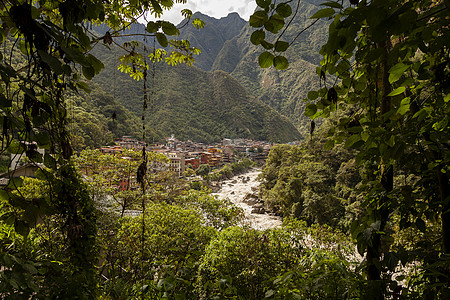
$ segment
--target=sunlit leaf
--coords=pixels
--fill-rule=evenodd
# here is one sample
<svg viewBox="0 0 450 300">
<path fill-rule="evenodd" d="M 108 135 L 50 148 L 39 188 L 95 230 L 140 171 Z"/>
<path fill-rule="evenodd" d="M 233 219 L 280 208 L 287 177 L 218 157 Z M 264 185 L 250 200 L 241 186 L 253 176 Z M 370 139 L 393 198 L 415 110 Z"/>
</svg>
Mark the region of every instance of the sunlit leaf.
<svg viewBox="0 0 450 300">
<path fill-rule="evenodd" d="M 273 15 L 269 18 L 269 19 L 264 25 L 265 29 L 273 33 L 277 33 L 284 27 L 285 23 L 283 18 L 277 14 Z"/>
<path fill-rule="evenodd" d="M 360 134 L 355 134 L 351 136 L 346 140 L 346 141 L 344 145 L 345 148 L 349 148 L 355 144 L 357 142 L 361 140 L 361 138 Z"/>
<path fill-rule="evenodd" d="M 280 70 L 284 70 L 288 68 L 289 67 L 289 63 L 287 59 L 283 56 L 277 56 L 273 59 L 273 63 L 276 69 Z"/>
<path fill-rule="evenodd" d="M 403 74 L 410 66 L 402 63 L 398 63 L 389 70 L 390 75 L 389 76 L 389 82 L 392 83 L 398 80 Z"/>
<path fill-rule="evenodd" d="M 284 41 L 277 41 L 274 46 L 275 47 L 275 51 L 279 52 L 283 52 L 287 50 L 289 47 L 289 43 Z"/>
<path fill-rule="evenodd" d="M 311 117 L 316 114 L 317 110 L 317 106 L 314 104 L 311 103 L 307 104 L 307 105 L 305 109 L 305 113 L 304 111 L 305 116 L 310 117 Z"/>
<path fill-rule="evenodd" d="M 265 51 L 259 55 L 258 62 L 260 66 L 260 67 L 265 68 L 272 66 L 274 58 L 274 55 L 271 53 L 267 51 Z"/>
<path fill-rule="evenodd" d="M 399 87 L 388 94 L 388 96 L 394 96 L 398 95 L 402 93 L 406 90 L 406 87 L 402 87 L 404 86 L 400 87 Z"/>
<path fill-rule="evenodd" d="M 409 111 L 410 105 L 410 99 L 408 96 L 401 101 L 400 106 L 397 111 L 398 114 L 403 115 L 407 112 Z"/>
<path fill-rule="evenodd" d="M 434 130 L 439 131 L 443 131 L 447 126 L 449 121 L 448 118 L 449 117 L 445 118 L 444 118 L 438 122 L 434 123 L 432 127 L 433 127 Z"/>
</svg>

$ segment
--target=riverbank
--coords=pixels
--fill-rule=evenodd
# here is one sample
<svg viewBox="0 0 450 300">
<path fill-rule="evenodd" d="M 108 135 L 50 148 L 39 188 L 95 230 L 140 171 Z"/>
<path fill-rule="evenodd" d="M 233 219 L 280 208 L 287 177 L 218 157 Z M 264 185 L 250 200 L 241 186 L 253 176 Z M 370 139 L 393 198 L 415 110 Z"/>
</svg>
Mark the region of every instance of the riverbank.
<svg viewBox="0 0 450 300">
<path fill-rule="evenodd" d="M 272 215 L 265 212 L 262 204 L 254 196 L 258 189 L 260 183 L 257 180 L 258 175 L 261 173 L 261 169 L 252 168 L 245 173 L 234 176 L 230 179 L 221 182 L 221 188 L 216 192 L 212 194 L 215 195 L 222 199 L 228 198 L 236 205 L 244 210 L 245 218 L 245 223 L 255 229 L 262 230 L 281 226 L 282 222 L 281 217 Z"/>
</svg>

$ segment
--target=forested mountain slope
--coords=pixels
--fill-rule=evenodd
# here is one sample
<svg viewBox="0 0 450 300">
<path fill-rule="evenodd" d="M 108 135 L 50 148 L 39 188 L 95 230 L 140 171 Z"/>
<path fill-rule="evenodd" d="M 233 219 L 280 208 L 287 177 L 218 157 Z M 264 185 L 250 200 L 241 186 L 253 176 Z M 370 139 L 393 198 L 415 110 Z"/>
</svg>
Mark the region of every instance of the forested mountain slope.
<svg viewBox="0 0 450 300">
<path fill-rule="evenodd" d="M 319 50 L 326 40 L 328 27 L 324 21 L 320 21 L 299 36 L 285 54 L 291 64 L 287 70 L 279 71 L 273 68 L 268 69 L 256 68 L 258 56 L 262 51 L 260 46 L 251 45 L 250 36 L 254 30 L 247 24 L 238 36 L 226 42 L 214 62 L 212 70 L 223 70 L 228 72 L 247 88 L 251 94 L 292 119 L 299 128 L 304 124 L 304 105 L 303 101 L 308 91 L 318 88 L 320 84 L 319 77 L 316 72 L 316 67 L 320 62 Z M 283 36 L 283 40 L 293 41 L 299 32 L 314 21 L 308 18 L 313 15 L 319 8 L 315 1 L 300 1 L 297 14 Z"/>
<path fill-rule="evenodd" d="M 301 135 L 288 119 L 282 116 L 267 105 L 251 96 L 239 82 L 223 71 L 218 71 L 213 73 L 203 71 L 195 67 L 190 67 L 183 65 L 173 67 L 163 63 L 151 64 L 147 80 L 149 104 L 144 116 L 147 121 L 147 137 L 158 140 L 173 134 L 178 138 L 207 142 L 217 141 L 224 137 L 235 138 L 240 137 L 279 142 L 286 142 L 301 139 Z M 94 79 L 103 89 L 109 93 L 119 102 L 138 116 L 142 116 L 143 96 L 143 81 L 132 80 L 128 75 L 117 70 L 118 59 L 121 54 L 114 47 L 111 51 L 103 47 L 98 47 L 95 51 L 95 55 L 101 59 L 105 66 L 104 70 Z"/>
<path fill-rule="evenodd" d="M 273 68 L 268 69 L 256 68 L 258 59 L 261 49 L 250 42 L 250 36 L 254 30 L 237 13 L 232 13 L 222 19 L 216 19 L 200 13 L 195 13 L 193 17 L 201 19 L 205 22 L 205 27 L 199 30 L 191 26 L 186 26 L 181 29 L 179 39 L 188 39 L 192 45 L 200 49 L 201 53 L 196 58 L 195 66 L 206 71 L 222 70 L 230 74 L 255 97 L 289 118 L 300 130 L 308 122 L 303 115 L 304 107 L 303 100 L 309 90 L 317 89 L 320 84 L 319 77 L 316 72 L 316 68 L 320 63 L 319 49 L 326 41 L 328 25 L 324 21 L 320 21 L 306 30 L 296 39 L 297 33 L 310 25 L 314 21 L 310 17 L 320 8 L 318 0 L 299 1 L 297 13 L 282 38 L 288 42 L 295 41 L 285 54 L 291 64 L 287 70 L 279 71 Z M 126 32 L 127 34 L 144 32 L 144 26 L 135 25 Z M 181 27 L 185 21 L 177 25 Z M 106 30 L 101 27 L 96 30 Z"/>
<path fill-rule="evenodd" d="M 224 45 L 230 40 L 239 35 L 242 29 L 246 25 L 246 21 L 241 18 L 237 13 L 231 13 L 226 17 L 217 19 L 198 12 L 193 15 L 193 18 L 198 18 L 205 22 L 205 27 L 200 30 L 198 30 L 191 26 L 187 26 L 181 29 L 179 38 L 189 40 L 192 46 L 199 48 L 202 52 L 196 58 L 196 66 L 207 71 L 211 70 L 219 53 L 222 51 Z"/>
<path fill-rule="evenodd" d="M 278 71 L 273 68 L 267 69 L 256 68 L 258 55 L 262 50 L 250 43 L 250 35 L 254 30 L 234 12 L 221 19 L 215 19 L 197 12 L 194 17 L 202 19 L 205 23 L 205 28 L 198 30 L 188 25 L 181 29 L 179 39 L 188 39 L 192 46 L 198 47 L 202 52 L 196 59 L 195 66 L 205 71 L 221 70 L 230 74 L 236 79 L 235 83 L 243 86 L 254 97 L 290 119 L 298 129 L 305 133 L 307 121 L 303 115 L 304 107 L 303 101 L 308 91 L 320 85 L 319 77 L 315 71 L 320 59 L 319 50 L 321 45 L 325 43 L 327 26 L 322 20 L 303 33 L 287 51 L 286 56 L 291 64 L 287 70 Z M 154 111 L 148 110 L 151 129 L 150 136 L 159 139 L 168 134 L 203 140 L 219 139 L 224 136 L 239 136 L 245 133 L 249 137 L 271 139 L 275 136 L 282 138 L 277 141 L 288 141 L 299 138 L 292 128 L 286 129 L 287 120 L 280 121 L 281 128 L 275 133 L 268 129 L 262 129 L 264 122 L 271 124 L 270 119 L 257 125 L 260 129 L 249 129 L 258 122 L 249 121 L 251 126 L 236 125 L 234 129 L 227 124 L 221 124 L 225 119 L 223 114 L 218 116 L 193 109 L 198 106 L 188 99 L 192 96 L 197 99 L 193 102 L 205 101 L 193 95 L 203 89 L 200 93 L 208 98 L 202 106 L 204 109 L 212 105 L 209 89 L 216 84 L 203 84 L 206 73 L 196 79 L 198 69 L 181 66 L 173 68 L 158 64 L 156 68 L 153 104 Z M 107 91 L 126 107 L 137 114 L 141 114 L 143 97 L 142 90 L 143 84 L 134 82 L 116 70 L 119 53 L 115 51 L 109 51 L 100 47 L 96 52 L 105 64 L 105 70 L 94 79 Z M 294 40 L 298 32 L 313 22 L 309 17 L 319 8 L 316 0 L 300 1 L 297 14 L 284 35 L 286 41 Z M 144 32 L 144 26 L 134 25 L 126 33 L 137 33 Z M 175 82 L 172 78 L 179 78 L 177 72 L 189 73 L 188 78 Z M 203 114 L 202 122 L 198 122 L 197 114 Z M 106 31 L 103 27 L 93 28 L 100 32 Z M 172 104 L 165 105 L 163 99 L 169 99 Z M 254 105 L 260 105 L 259 101 L 252 100 Z M 273 112 L 266 112 L 267 115 L 276 116 Z M 171 117 L 164 120 L 163 113 Z M 280 131 L 290 133 L 279 135 Z M 234 88 L 230 93 L 241 88 Z M 189 89 L 192 95 L 186 93 Z M 191 114 L 187 119 L 185 115 Z M 185 102 L 180 100 L 185 97 Z M 173 116 L 176 111 L 177 117 Z M 211 116 L 212 120 L 207 119 Z"/>
<path fill-rule="evenodd" d="M 104 92 L 99 85 L 90 81 L 89 85 L 91 92 L 89 93 L 82 92 L 78 94 L 72 93 L 67 96 L 68 105 L 67 107 L 69 118 L 69 129 L 72 135 L 72 146 L 78 151 L 88 147 L 95 148 L 111 144 L 114 139 L 125 135 L 129 135 L 138 137 L 142 136 L 142 132 L 139 118 L 115 100 L 111 95 Z"/>
</svg>

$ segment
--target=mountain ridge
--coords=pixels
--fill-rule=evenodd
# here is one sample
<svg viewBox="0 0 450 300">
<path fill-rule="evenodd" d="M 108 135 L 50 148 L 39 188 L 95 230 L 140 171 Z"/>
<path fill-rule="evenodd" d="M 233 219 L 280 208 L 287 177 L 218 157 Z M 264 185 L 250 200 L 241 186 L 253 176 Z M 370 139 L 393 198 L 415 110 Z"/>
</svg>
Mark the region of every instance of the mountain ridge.
<svg viewBox="0 0 450 300">
<path fill-rule="evenodd" d="M 184 65 L 170 66 L 164 63 L 155 63 L 150 66 L 151 70 L 155 69 L 155 73 L 151 72 L 148 77 L 153 79 L 147 79 L 148 107 L 144 114 L 148 136 L 160 140 L 173 134 L 178 138 L 206 142 L 218 141 L 223 138 L 248 138 L 278 142 L 286 142 L 303 139 L 300 134 L 290 121 L 268 106 L 252 96 L 248 92 L 239 82 L 224 71 L 208 72 L 195 67 L 191 67 Z M 143 94 L 143 81 L 133 81 L 128 75 L 117 71 L 117 59 L 120 54 L 118 49 L 113 47 L 111 51 L 103 49 L 96 49 L 94 53 L 105 65 L 104 70 L 94 78 L 95 82 L 115 97 L 118 102 L 138 116 L 142 116 Z"/>
</svg>

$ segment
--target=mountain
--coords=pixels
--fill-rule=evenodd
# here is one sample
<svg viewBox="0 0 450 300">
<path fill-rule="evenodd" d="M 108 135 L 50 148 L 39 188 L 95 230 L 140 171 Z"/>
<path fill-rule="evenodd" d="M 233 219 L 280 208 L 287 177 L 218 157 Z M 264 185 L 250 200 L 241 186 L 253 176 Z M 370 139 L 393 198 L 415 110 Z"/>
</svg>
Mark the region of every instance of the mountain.
<svg viewBox="0 0 450 300">
<path fill-rule="evenodd" d="M 76 94 L 72 92 L 66 95 L 67 106 L 67 110 L 69 118 L 69 129 L 72 135 L 72 145 L 75 150 L 81 150 L 87 147 L 95 148 L 111 144 L 116 138 L 126 135 L 136 136 L 138 137 L 142 136 L 142 132 L 139 118 L 128 110 L 122 105 L 114 100 L 112 96 L 104 92 L 99 85 L 89 82 L 90 93 L 81 92 Z"/>
<path fill-rule="evenodd" d="M 223 71 L 207 72 L 195 67 L 180 65 L 173 67 L 163 63 L 150 64 L 150 69 L 146 82 L 149 99 L 147 109 L 144 114 L 146 125 L 146 136 L 152 139 L 159 140 L 172 134 L 181 139 L 188 139 L 205 142 L 217 141 L 223 138 L 252 138 L 258 140 L 266 140 L 276 142 L 285 142 L 302 139 L 301 135 L 288 119 L 267 105 L 251 96 L 245 88 L 235 79 Z M 104 70 L 94 78 L 95 82 L 126 108 L 138 116 L 143 115 L 143 81 L 133 81 L 129 75 L 117 70 L 118 58 L 122 53 L 114 46 L 110 51 L 105 47 L 97 47 L 92 53 L 105 64 Z"/>
<path fill-rule="evenodd" d="M 188 39 L 192 45 L 200 48 L 202 52 L 196 59 L 195 66 L 205 71 L 224 71 L 230 74 L 255 97 L 290 119 L 302 133 L 306 133 L 309 121 L 303 114 L 305 105 L 303 101 L 306 97 L 308 91 L 320 88 L 320 81 L 315 69 L 320 63 L 321 56 L 319 54 L 320 48 L 327 40 L 327 24 L 323 19 L 302 33 L 284 54 L 289 59 L 290 65 L 287 70 L 279 71 L 273 68 L 265 69 L 260 68 L 258 64 L 258 56 L 265 50 L 260 46 L 256 46 L 250 43 L 250 35 L 255 29 L 251 27 L 234 12 L 225 17 L 220 19 L 213 18 L 197 12 L 193 17 L 202 19 L 205 23 L 205 27 L 199 30 L 189 25 L 185 26 L 181 29 L 179 39 Z M 319 8 L 320 0 L 307 0 L 299 2 L 298 12 L 285 32 L 283 37 L 287 41 L 293 41 L 298 33 L 312 23 L 313 20 L 309 19 Z M 135 25 L 126 33 L 144 33 L 144 25 Z M 275 40 L 275 36 L 267 34 L 269 39 Z M 181 27 L 186 21 L 182 21 L 177 27 Z M 293 7 L 294 12 L 297 7 Z"/>
<path fill-rule="evenodd" d="M 222 46 L 217 55 L 211 55 L 210 59 L 215 61 L 210 65 L 202 62 L 206 58 L 198 57 L 196 65 L 200 68 L 213 71 L 220 70 L 230 73 L 236 79 L 255 97 L 267 104 L 292 120 L 298 128 L 304 127 L 307 121 L 303 115 L 304 107 L 303 101 L 308 91 L 318 88 L 320 84 L 316 69 L 320 62 L 319 50 L 326 41 L 328 28 L 326 21 L 320 21 L 304 32 L 293 44 L 284 55 L 289 59 L 290 67 L 283 71 L 278 71 L 273 68 L 263 69 L 258 66 L 258 55 L 264 51 L 262 47 L 251 44 L 250 35 L 255 30 L 246 23 L 238 34 L 222 43 L 216 42 L 208 43 L 209 39 L 202 40 L 201 48 L 212 49 L 216 52 L 217 47 Z M 299 1 L 298 13 L 286 31 L 284 35 L 286 41 L 292 41 L 299 32 L 313 22 L 310 18 L 319 8 L 320 1 L 315 0 Z M 209 36 L 210 32 L 202 33 L 203 29 L 198 31 L 191 30 L 189 36 L 195 46 L 201 35 Z M 223 20 L 219 20 L 212 18 L 205 18 L 206 25 L 212 28 L 216 28 L 220 22 L 227 25 L 232 21 L 225 23 L 228 17 Z"/>
<path fill-rule="evenodd" d="M 213 18 L 198 12 L 196 12 L 192 18 L 198 18 L 205 22 L 205 27 L 199 30 L 191 26 L 185 26 L 180 31 L 179 39 L 185 39 L 190 41 L 191 45 L 200 49 L 201 51 L 200 55 L 196 57 L 196 66 L 207 71 L 211 70 L 217 56 L 226 42 L 232 39 L 239 34 L 246 23 L 237 13 L 231 13 L 227 16 L 219 19 Z"/>
<path fill-rule="evenodd" d="M 192 44 L 203 51 L 196 59 L 195 68 L 189 68 L 185 66 L 169 67 L 163 64 L 157 64 L 151 100 L 153 109 L 148 109 L 145 117 L 149 123 L 150 136 L 157 138 L 172 134 L 180 138 L 189 138 L 207 141 L 215 140 L 226 136 L 233 137 L 245 134 L 249 137 L 272 140 L 288 141 L 299 137 L 287 120 L 271 110 L 266 113 L 261 112 L 271 108 L 290 119 L 302 133 L 306 133 L 309 120 L 303 116 L 304 102 L 308 91 L 319 88 L 320 82 L 316 69 L 320 62 L 319 50 L 327 38 L 327 22 L 321 21 L 303 32 L 284 54 L 289 59 L 290 65 L 287 70 L 279 71 L 273 68 L 263 69 L 258 66 L 258 55 L 264 51 L 262 47 L 251 44 L 250 35 L 254 30 L 234 12 L 218 20 L 196 12 L 193 17 L 202 19 L 205 23 L 205 28 L 198 30 L 189 25 L 181 29 L 179 39 L 188 39 Z M 138 116 L 142 114 L 143 95 L 142 91 L 143 83 L 134 82 L 125 74 L 119 72 L 114 64 L 120 55 L 118 51 L 109 52 L 104 49 L 97 53 L 105 64 L 105 70 L 94 79 L 119 102 Z M 318 1 L 314 0 L 299 1 L 298 13 L 284 34 L 285 40 L 290 41 L 314 20 L 309 19 L 319 8 Z M 268 115 L 278 120 L 284 128 L 271 133 L 276 129 L 258 118 Z M 234 105 L 224 114 L 220 109 L 228 107 L 215 98 L 217 94 L 226 95 Z M 127 33 L 137 33 L 144 32 L 144 25 L 134 25 Z M 248 102 L 255 107 L 254 112 L 259 111 L 256 118 L 250 113 Z M 243 117 L 234 119 L 229 116 L 230 112 Z M 229 84 L 224 85 L 221 77 L 226 77 Z M 229 73 L 235 80 L 226 76 L 224 72 Z M 232 89 L 228 91 L 221 90 L 226 86 Z M 268 40 L 276 37 L 269 35 Z M 280 131 L 289 133 L 280 135 Z"/>
<path fill-rule="evenodd" d="M 197 67 L 207 71 L 211 70 L 214 62 L 217 56 L 225 43 L 238 35 L 245 26 L 247 22 L 236 13 L 230 13 L 228 16 L 218 19 L 197 12 L 193 14 L 192 19 L 198 18 L 206 23 L 203 29 L 197 29 L 190 24 L 186 24 L 185 20 L 176 26 L 180 29 L 180 34 L 175 37 L 168 37 L 171 38 L 189 40 L 190 44 L 200 49 L 201 53 L 195 58 Z M 143 42 L 142 36 L 134 36 L 132 35 L 145 33 L 145 25 L 141 24 L 131 24 L 130 27 L 121 33 L 124 37 L 115 38 L 116 42 L 121 43 L 133 40 Z M 109 29 L 108 25 L 102 24 L 93 26 L 92 31 L 98 36 L 103 36 Z M 148 38 L 146 43 L 152 44 L 153 38 Z M 170 46 L 165 49 L 171 51 Z"/>
</svg>

